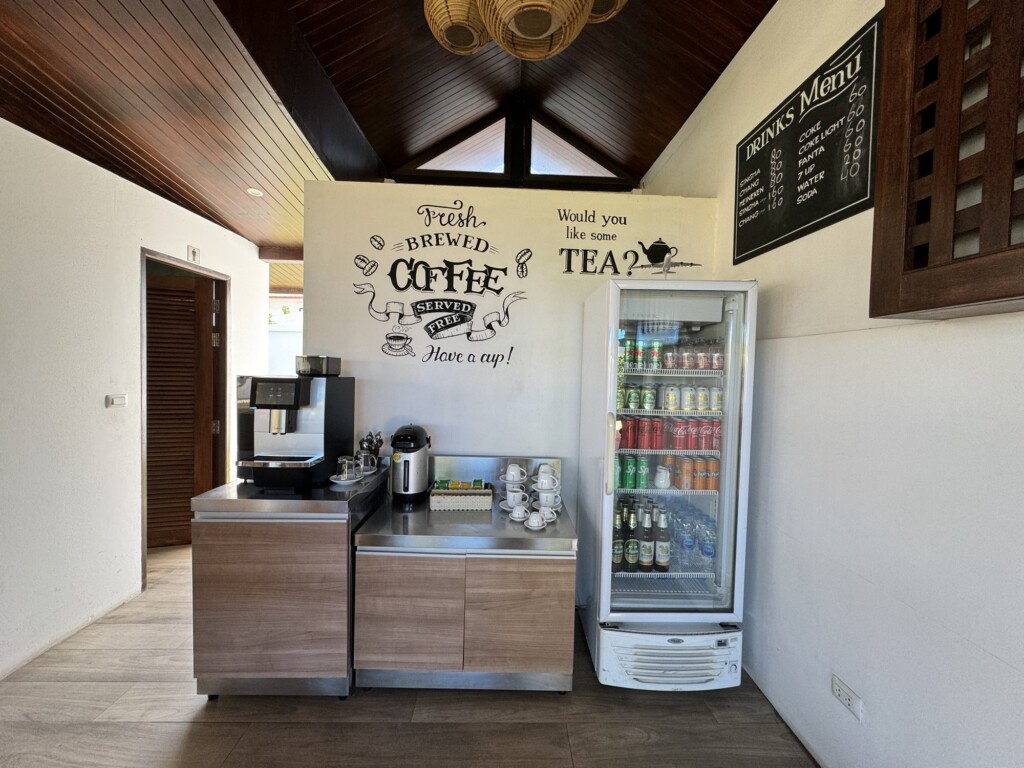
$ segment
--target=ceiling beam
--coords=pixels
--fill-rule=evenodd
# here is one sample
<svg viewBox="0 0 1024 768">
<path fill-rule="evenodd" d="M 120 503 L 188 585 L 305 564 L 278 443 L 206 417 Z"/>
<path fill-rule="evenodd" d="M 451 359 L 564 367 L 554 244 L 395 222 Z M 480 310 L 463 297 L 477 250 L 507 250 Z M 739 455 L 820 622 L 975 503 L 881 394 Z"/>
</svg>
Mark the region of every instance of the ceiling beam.
<svg viewBox="0 0 1024 768">
<path fill-rule="evenodd" d="M 303 262 L 303 248 L 299 247 L 267 246 L 263 246 L 259 248 L 259 260 L 269 262 Z"/>
<path fill-rule="evenodd" d="M 383 178 L 385 171 L 381 161 L 317 60 L 308 44 L 294 24 L 285 4 L 274 0 L 213 0 L 282 103 L 282 107 L 296 124 L 336 180 L 366 180 Z"/>
</svg>

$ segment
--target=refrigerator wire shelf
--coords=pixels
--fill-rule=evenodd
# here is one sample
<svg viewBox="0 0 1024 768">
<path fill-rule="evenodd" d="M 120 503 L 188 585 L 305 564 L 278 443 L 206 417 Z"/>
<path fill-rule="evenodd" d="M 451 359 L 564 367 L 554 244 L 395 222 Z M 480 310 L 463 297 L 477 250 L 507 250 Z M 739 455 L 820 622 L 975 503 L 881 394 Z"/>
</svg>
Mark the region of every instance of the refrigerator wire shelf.
<svg viewBox="0 0 1024 768">
<path fill-rule="evenodd" d="M 699 457 L 718 457 L 722 451 L 716 450 L 687 450 L 665 449 L 643 449 L 621 448 L 615 451 L 621 455 L 663 455 Z"/>
<path fill-rule="evenodd" d="M 624 494 L 667 495 L 718 496 L 719 490 L 683 490 L 676 488 L 669 488 L 665 489 L 655 488 L 631 489 L 620 488 L 615 490 L 617 494 Z"/>
<path fill-rule="evenodd" d="M 615 595 L 654 596 L 659 595 L 671 596 L 690 595 L 704 596 L 712 594 L 717 590 L 711 573 L 698 573 L 689 572 L 681 574 L 646 574 L 615 574 L 612 589 Z"/>
<path fill-rule="evenodd" d="M 666 368 L 647 368 L 627 367 L 622 370 L 627 375 L 658 376 L 693 377 L 724 377 L 725 371 L 721 369 Z"/>
<path fill-rule="evenodd" d="M 625 408 L 617 411 L 618 416 L 639 416 L 643 417 L 660 416 L 670 416 L 679 419 L 705 418 L 707 419 L 723 417 L 723 411 L 707 409 L 705 410 L 691 410 L 645 409 Z"/>
</svg>

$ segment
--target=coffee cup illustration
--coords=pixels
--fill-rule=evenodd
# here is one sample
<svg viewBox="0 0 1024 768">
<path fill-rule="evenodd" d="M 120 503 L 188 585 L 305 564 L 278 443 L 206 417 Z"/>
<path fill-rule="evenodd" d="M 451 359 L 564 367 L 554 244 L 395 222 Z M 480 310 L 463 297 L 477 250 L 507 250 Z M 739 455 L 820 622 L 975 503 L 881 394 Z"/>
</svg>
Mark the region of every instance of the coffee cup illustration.
<svg viewBox="0 0 1024 768">
<path fill-rule="evenodd" d="M 410 344 L 411 339 L 407 333 L 400 331 L 392 331 L 385 335 L 385 344 L 381 349 L 386 353 L 393 356 L 411 355 L 414 354 Z"/>
</svg>

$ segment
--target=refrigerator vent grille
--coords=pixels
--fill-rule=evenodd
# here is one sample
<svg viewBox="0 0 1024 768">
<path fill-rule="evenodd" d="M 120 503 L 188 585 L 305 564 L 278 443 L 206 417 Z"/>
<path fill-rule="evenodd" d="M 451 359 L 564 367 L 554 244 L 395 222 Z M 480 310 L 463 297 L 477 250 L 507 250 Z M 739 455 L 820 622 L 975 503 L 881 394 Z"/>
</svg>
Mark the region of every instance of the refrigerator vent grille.
<svg viewBox="0 0 1024 768">
<path fill-rule="evenodd" d="M 641 683 L 662 684 L 697 684 L 710 682 L 721 674 L 732 659 L 733 652 L 726 648 L 674 648 L 658 645 L 634 645 L 611 643 L 622 669 L 628 676 Z"/>
<path fill-rule="evenodd" d="M 615 578 L 614 591 L 615 596 L 624 594 L 645 595 L 665 594 L 670 596 L 691 595 L 710 596 L 714 594 L 715 585 L 712 580 L 713 574 L 693 574 L 685 576 L 666 577 L 662 574 L 629 574 L 629 578 Z"/>
</svg>

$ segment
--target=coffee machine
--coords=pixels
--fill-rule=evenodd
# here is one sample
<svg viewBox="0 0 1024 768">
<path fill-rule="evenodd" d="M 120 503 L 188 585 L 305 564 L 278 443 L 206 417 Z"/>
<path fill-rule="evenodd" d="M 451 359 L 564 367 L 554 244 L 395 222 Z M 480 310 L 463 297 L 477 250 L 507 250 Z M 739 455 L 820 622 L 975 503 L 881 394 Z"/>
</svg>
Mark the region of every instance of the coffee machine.
<svg viewBox="0 0 1024 768">
<path fill-rule="evenodd" d="M 238 476 L 259 486 L 273 488 L 302 488 L 326 483 L 335 470 L 339 456 L 352 454 L 354 445 L 354 378 L 324 375 L 303 375 L 294 377 L 258 376 L 240 378 L 238 433 Z"/>
</svg>

